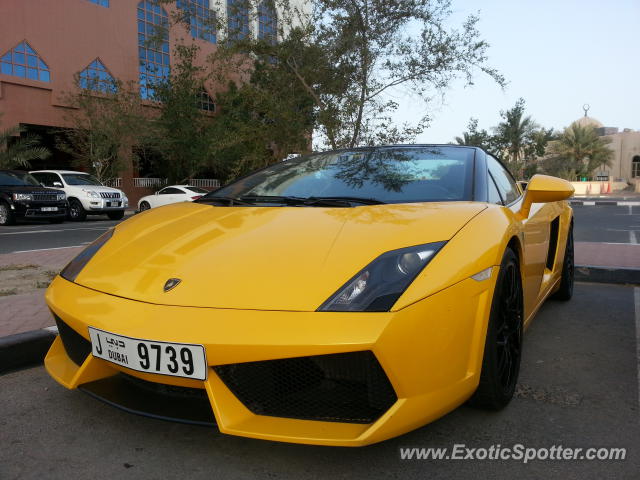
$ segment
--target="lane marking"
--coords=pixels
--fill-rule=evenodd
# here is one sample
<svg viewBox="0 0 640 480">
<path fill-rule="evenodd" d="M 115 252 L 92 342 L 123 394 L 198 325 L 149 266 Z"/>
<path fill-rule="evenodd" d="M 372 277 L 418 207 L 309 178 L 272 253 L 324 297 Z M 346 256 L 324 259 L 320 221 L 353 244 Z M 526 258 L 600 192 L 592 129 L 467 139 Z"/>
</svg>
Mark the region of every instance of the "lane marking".
<svg viewBox="0 0 640 480">
<path fill-rule="evenodd" d="M 635 231 L 634 230 L 630 230 L 629 232 L 630 238 L 630 243 L 633 244 L 637 244 L 637 240 Z"/>
<path fill-rule="evenodd" d="M 26 253 L 44 251 L 55 250 L 73 248 L 79 248 L 85 245 L 75 245 L 77 246 L 72 246 L 58 247 L 41 249 L 25 250 L 9 252 L 7 252 L 7 254 L 18 253 Z"/>
<path fill-rule="evenodd" d="M 108 228 L 78 228 L 76 229 L 62 229 L 58 230 L 52 229 L 38 230 L 34 230 L 18 232 L 14 232 L 0 233 L 0 235 L 20 235 L 24 234 L 43 233 L 54 233 L 58 232 L 79 231 L 97 231 L 108 230 Z"/>
<path fill-rule="evenodd" d="M 635 317 L 636 335 L 637 360 L 638 382 L 638 401 L 640 406 L 640 287 L 635 287 L 634 290 Z"/>
</svg>

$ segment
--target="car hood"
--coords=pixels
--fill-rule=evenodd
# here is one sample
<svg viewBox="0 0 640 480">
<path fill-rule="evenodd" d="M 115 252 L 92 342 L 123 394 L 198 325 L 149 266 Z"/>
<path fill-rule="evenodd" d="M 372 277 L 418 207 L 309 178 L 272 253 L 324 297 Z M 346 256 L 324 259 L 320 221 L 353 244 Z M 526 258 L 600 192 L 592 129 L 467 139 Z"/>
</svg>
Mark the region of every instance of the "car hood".
<svg viewBox="0 0 640 480">
<path fill-rule="evenodd" d="M 195 203 L 179 203 L 141 213 L 119 225 L 111 238 L 77 276 L 76 283 L 109 294 L 146 302 L 169 305 L 242 309 L 313 311 L 365 265 L 386 251 L 424 243 L 448 240 L 467 222 L 485 208 L 485 204 L 468 202 L 378 205 L 349 208 L 289 207 L 219 207 Z M 169 278 L 179 278 L 181 283 L 166 293 L 163 287 Z"/>
<path fill-rule="evenodd" d="M 121 192 L 121 190 L 114 188 L 105 186 L 97 185 L 68 185 L 67 188 L 71 188 L 89 191 L 104 192 Z"/>
</svg>

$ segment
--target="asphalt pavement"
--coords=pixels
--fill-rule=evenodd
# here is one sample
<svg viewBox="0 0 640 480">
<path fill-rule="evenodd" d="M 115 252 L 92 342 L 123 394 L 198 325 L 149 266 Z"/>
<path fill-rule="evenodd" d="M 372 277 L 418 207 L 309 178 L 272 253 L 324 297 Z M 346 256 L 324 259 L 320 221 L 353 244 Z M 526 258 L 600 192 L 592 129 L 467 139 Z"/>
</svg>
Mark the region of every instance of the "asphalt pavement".
<svg viewBox="0 0 640 480">
<path fill-rule="evenodd" d="M 97 401 L 77 391 L 68 391 L 49 378 L 42 366 L 0 376 L 0 479 L 143 479 L 204 478 L 245 479 L 250 478 L 291 479 L 392 478 L 425 479 L 454 478 L 637 479 L 640 468 L 640 444 L 637 331 L 640 288 L 594 284 L 577 284 L 574 299 L 567 303 L 548 300 L 527 332 L 518 394 L 509 406 L 501 412 L 486 412 L 463 406 L 434 423 L 400 437 L 373 446 L 354 449 L 283 444 L 222 435 L 215 429 L 166 422 L 129 414 Z M 440 447 L 451 448 L 460 443 L 470 448 L 510 447 L 519 443 L 529 448 L 574 447 L 627 447 L 626 460 L 534 460 L 527 464 L 514 460 L 400 460 L 400 447 Z"/>
<path fill-rule="evenodd" d="M 120 222 L 99 218 L 91 218 L 84 222 L 67 222 L 60 224 L 38 223 L 34 222 L 22 223 L 12 226 L 0 227 L 0 254 L 69 247 L 86 245 L 94 240 L 107 230 Z"/>
<path fill-rule="evenodd" d="M 120 222 L 100 217 L 90 217 L 84 222 L 68 222 L 57 225 L 52 225 L 45 223 L 30 222 L 7 227 L 0 227 L 0 254 L 24 251 L 81 246 L 91 242 L 98 237 L 105 231 Z M 575 218 L 575 241 L 582 242 L 633 243 L 640 243 L 640 206 L 574 206 Z"/>
</svg>

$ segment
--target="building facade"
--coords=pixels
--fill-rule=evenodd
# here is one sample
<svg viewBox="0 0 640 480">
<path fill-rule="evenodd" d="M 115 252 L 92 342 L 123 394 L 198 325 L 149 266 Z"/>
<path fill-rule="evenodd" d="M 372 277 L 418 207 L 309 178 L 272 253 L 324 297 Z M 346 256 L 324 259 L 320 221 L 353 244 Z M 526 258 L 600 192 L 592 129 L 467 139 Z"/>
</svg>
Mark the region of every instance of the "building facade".
<svg viewBox="0 0 640 480">
<path fill-rule="evenodd" d="M 275 38 L 278 15 L 267 3 L 260 3 L 254 13 L 233 7 L 234 0 L 181 0 L 161 6 L 149 0 L 1 0 L 0 8 L 0 130 L 18 125 L 29 131 L 38 133 L 54 153 L 48 160 L 34 162 L 33 168 L 70 168 L 70 158 L 56 149 L 51 133 L 54 129 L 69 127 L 66 113 L 73 107 L 68 102 L 68 93 L 74 91 L 78 77 L 82 86 L 93 85 L 95 89 L 107 88 L 112 78 L 124 83 L 137 82 L 143 103 L 153 96 L 153 82 L 169 75 L 173 58 L 173 46 L 178 42 L 196 42 L 200 48 L 198 61 L 203 62 L 207 55 L 215 51 L 220 35 L 210 27 L 213 15 L 239 37 L 250 35 Z M 151 45 L 147 41 L 157 26 L 168 25 L 170 16 L 180 8 L 189 20 L 188 25 L 172 25 L 162 42 Z M 138 173 L 131 164 L 122 174 L 121 185 L 132 200 L 149 192 L 144 189 L 136 191 Z M 199 101 L 202 110 L 214 111 L 215 86 L 208 86 Z"/>
<path fill-rule="evenodd" d="M 607 127 L 595 118 L 585 116 L 575 121 L 580 124 L 593 127 L 598 135 L 609 141 L 608 146 L 613 152 L 612 162 L 610 166 L 602 168 L 594 173 L 594 180 L 608 181 L 619 183 L 625 183 L 633 185 L 636 191 L 640 191 L 640 131 L 636 131 L 628 128 L 620 129 L 616 127 Z"/>
</svg>

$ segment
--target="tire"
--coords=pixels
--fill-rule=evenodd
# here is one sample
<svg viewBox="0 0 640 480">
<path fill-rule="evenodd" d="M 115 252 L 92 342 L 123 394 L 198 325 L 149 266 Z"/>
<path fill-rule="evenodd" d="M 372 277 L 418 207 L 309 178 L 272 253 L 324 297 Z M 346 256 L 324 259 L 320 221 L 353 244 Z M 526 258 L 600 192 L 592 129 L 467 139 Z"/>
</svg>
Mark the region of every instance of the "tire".
<svg viewBox="0 0 640 480">
<path fill-rule="evenodd" d="M 15 224 L 15 216 L 11 210 L 8 204 L 0 200 L 0 226 L 6 226 Z"/>
<path fill-rule="evenodd" d="M 87 215 L 80 201 L 76 199 L 69 199 L 69 205 L 68 218 L 73 221 L 82 221 L 86 220 Z"/>
<path fill-rule="evenodd" d="M 507 248 L 502 260 L 494 294 L 485 342 L 484 352 L 481 375 L 479 385 L 469 402 L 473 406 L 490 410 L 498 410 L 504 408 L 511 400 L 515 392 L 520 366 L 522 347 L 523 319 L 523 297 L 520 270 L 517 257 L 511 248 Z"/>
<path fill-rule="evenodd" d="M 567 301 L 571 299 L 573 294 L 575 265 L 574 267 L 574 251 L 573 228 L 573 222 L 569 228 L 561 276 L 560 286 L 553 296 L 554 299 L 563 301 Z"/>
<path fill-rule="evenodd" d="M 112 220 L 121 220 L 124 216 L 124 210 L 120 211 L 108 212 L 107 214 L 109 219 Z"/>
<path fill-rule="evenodd" d="M 146 210 L 149 210 L 151 207 L 149 203 L 145 201 L 142 201 L 139 207 L 139 211 L 142 212 Z"/>
</svg>

